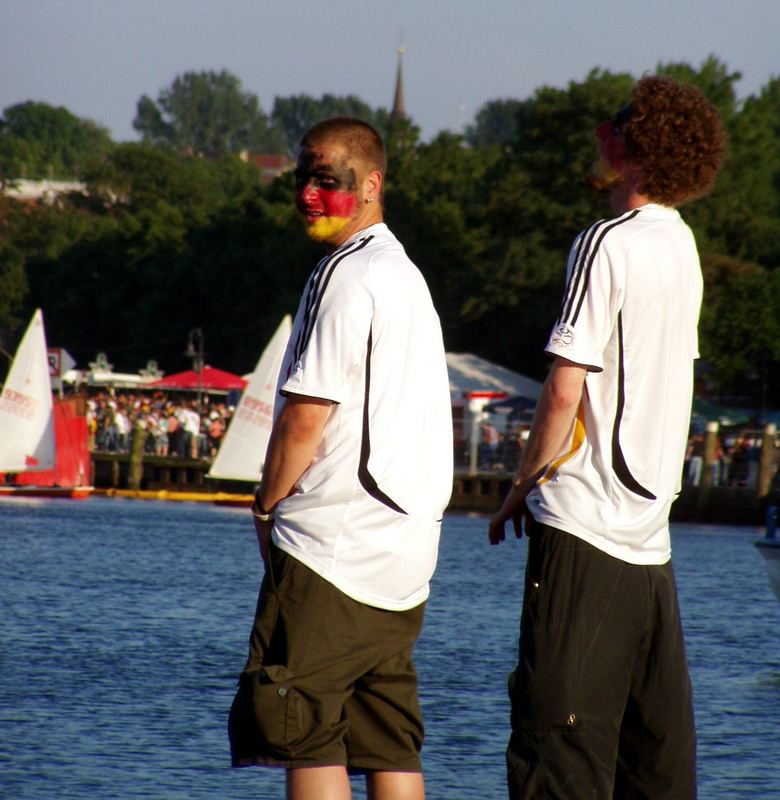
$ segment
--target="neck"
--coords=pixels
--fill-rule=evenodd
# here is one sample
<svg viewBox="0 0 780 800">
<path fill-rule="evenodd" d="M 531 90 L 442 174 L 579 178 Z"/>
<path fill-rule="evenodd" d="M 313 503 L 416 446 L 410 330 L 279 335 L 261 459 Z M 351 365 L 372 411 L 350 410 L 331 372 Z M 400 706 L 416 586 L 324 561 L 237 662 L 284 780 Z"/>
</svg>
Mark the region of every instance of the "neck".
<svg viewBox="0 0 780 800">
<path fill-rule="evenodd" d="M 369 227 L 384 221 L 381 206 L 372 209 L 362 216 L 360 222 L 359 227 L 355 228 L 350 226 L 344 231 L 343 235 L 324 243 L 326 251 L 330 253 L 334 251 Z"/>
<path fill-rule="evenodd" d="M 631 176 L 617 186 L 613 188 L 610 194 L 611 204 L 614 212 L 619 215 L 652 202 L 651 198 L 639 190 L 639 182 L 637 178 Z"/>
</svg>

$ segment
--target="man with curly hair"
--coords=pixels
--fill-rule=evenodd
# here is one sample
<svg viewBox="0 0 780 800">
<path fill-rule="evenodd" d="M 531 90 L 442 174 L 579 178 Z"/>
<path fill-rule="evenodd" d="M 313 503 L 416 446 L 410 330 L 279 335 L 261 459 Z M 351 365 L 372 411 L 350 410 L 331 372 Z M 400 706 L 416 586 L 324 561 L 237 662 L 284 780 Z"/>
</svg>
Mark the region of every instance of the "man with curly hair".
<svg viewBox="0 0 780 800">
<path fill-rule="evenodd" d="M 635 85 L 631 102 L 595 130 L 600 155 L 590 183 L 609 194 L 615 217 L 597 222 L 577 236 L 570 251 L 563 303 L 546 348 L 553 358 L 521 464 L 507 498 L 490 522 L 489 541 L 502 542 L 509 519 L 520 537 L 524 520 L 529 539 L 518 664 L 510 679 L 512 733 L 507 751 L 509 798 L 643 798 L 685 800 L 696 796 L 696 745 L 691 690 L 672 565 L 668 519 L 670 506 L 679 490 L 689 422 L 702 278 L 694 237 L 675 207 L 709 191 L 723 159 L 725 135 L 718 113 L 697 89 L 660 76 L 645 76 Z"/>
</svg>

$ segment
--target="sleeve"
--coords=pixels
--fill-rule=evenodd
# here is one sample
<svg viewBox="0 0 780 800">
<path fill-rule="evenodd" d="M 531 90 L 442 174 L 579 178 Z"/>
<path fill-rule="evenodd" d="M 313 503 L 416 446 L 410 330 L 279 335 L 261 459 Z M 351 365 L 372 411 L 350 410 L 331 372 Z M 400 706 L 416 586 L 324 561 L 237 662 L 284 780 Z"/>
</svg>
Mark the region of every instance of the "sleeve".
<svg viewBox="0 0 780 800">
<path fill-rule="evenodd" d="M 613 333 L 622 299 L 622 288 L 619 259 L 610 251 L 603 233 L 599 236 L 600 222 L 576 237 L 570 251 L 567 267 L 567 282 L 560 315 L 549 337 L 545 350 L 550 354 L 560 356 L 594 371 L 602 371 L 604 364 L 604 351 Z"/>
<path fill-rule="evenodd" d="M 289 374 L 279 389 L 283 393 L 301 394 L 329 400 L 336 403 L 341 403 L 352 379 L 364 369 L 367 343 L 371 327 L 373 303 L 364 281 L 345 270 L 343 275 L 335 274 L 311 312 L 311 319 L 302 325 L 300 354 L 291 366 Z"/>
</svg>

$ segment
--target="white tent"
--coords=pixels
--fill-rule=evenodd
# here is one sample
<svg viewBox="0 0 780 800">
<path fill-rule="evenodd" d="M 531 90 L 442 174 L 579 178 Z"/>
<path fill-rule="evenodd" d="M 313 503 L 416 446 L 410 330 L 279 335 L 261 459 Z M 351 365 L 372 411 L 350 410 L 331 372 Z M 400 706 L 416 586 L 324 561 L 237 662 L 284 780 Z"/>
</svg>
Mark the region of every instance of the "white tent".
<svg viewBox="0 0 780 800">
<path fill-rule="evenodd" d="M 517 396 L 538 399 L 542 383 L 470 353 L 446 353 L 449 376 L 451 397 L 454 404 L 466 403 L 471 394 L 496 397 L 502 394 L 509 398 Z"/>
</svg>

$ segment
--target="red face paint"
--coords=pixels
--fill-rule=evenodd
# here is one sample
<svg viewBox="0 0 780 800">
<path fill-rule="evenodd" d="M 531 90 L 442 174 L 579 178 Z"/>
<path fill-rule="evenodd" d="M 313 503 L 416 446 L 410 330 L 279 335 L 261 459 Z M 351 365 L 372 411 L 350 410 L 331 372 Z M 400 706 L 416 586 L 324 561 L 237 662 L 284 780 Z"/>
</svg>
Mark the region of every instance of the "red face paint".
<svg viewBox="0 0 780 800">
<path fill-rule="evenodd" d="M 357 207 L 357 199 L 355 194 L 337 189 L 328 189 L 314 185 L 308 184 L 296 193 L 296 205 L 301 214 L 307 217 L 311 215 L 333 217 L 352 217 Z"/>
<path fill-rule="evenodd" d="M 588 181 L 593 188 L 599 191 L 609 191 L 624 181 L 624 169 L 627 164 L 625 150 L 625 141 L 621 130 L 633 113 L 633 106 L 629 104 L 619 110 L 612 120 L 600 124 L 596 127 L 594 132 L 597 139 L 599 156 L 588 177 Z"/>
<path fill-rule="evenodd" d="M 625 155 L 625 142 L 621 132 L 612 121 L 602 123 L 596 127 L 595 133 L 599 143 L 599 150 L 601 154 L 612 168 L 618 171 L 623 168 Z"/>
</svg>

